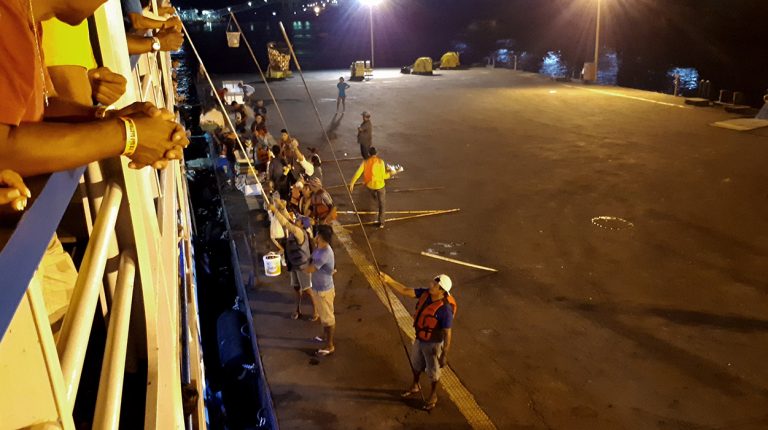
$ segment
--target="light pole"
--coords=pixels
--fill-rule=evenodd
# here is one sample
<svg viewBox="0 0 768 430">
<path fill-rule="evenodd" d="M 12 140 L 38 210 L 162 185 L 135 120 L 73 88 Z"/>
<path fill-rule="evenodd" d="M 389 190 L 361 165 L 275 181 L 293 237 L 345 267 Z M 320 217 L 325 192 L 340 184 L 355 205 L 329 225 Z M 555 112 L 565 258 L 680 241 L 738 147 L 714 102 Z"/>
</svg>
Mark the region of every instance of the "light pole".
<svg viewBox="0 0 768 430">
<path fill-rule="evenodd" d="M 601 13 L 601 4 L 602 0 L 597 0 L 596 30 L 595 43 L 594 61 L 595 73 L 595 82 L 597 79 L 599 69 L 598 65 L 599 59 L 599 51 L 600 35 Z"/>
<path fill-rule="evenodd" d="M 374 69 L 374 29 L 373 12 L 373 8 L 384 1 L 382 0 L 361 0 L 361 3 L 369 7 L 369 12 L 370 21 L 371 59 L 371 68 Z"/>
</svg>

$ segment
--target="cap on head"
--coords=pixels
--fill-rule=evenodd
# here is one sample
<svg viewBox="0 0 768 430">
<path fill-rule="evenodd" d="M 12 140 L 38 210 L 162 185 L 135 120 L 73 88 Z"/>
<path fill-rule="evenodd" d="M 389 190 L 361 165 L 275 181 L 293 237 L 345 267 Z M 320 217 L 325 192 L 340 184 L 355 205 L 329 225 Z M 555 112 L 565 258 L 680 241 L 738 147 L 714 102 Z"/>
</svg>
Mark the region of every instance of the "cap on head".
<svg viewBox="0 0 768 430">
<path fill-rule="evenodd" d="M 434 278 L 434 281 L 447 293 L 449 293 L 452 288 L 452 281 L 450 277 L 444 274 L 440 274 Z"/>
<path fill-rule="evenodd" d="M 312 177 L 308 182 L 309 187 L 314 190 L 317 190 L 322 188 L 322 184 L 320 179 L 316 177 Z"/>
</svg>

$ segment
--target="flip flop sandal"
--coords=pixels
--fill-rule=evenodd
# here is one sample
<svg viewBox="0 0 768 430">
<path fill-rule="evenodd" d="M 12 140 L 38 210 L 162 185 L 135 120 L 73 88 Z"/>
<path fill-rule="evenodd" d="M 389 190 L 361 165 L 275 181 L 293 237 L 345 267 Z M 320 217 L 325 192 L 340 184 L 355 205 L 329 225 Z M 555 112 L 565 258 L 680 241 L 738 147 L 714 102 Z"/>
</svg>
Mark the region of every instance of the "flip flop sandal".
<svg viewBox="0 0 768 430">
<path fill-rule="evenodd" d="M 429 412 L 435 408 L 437 403 L 436 401 L 434 402 L 424 402 L 426 403 L 422 406 L 422 410 Z"/>
<path fill-rule="evenodd" d="M 290 319 L 297 320 L 301 317 L 301 313 L 297 312 L 293 312 Z"/>
<path fill-rule="evenodd" d="M 323 357 L 330 355 L 333 353 L 334 353 L 335 349 L 330 349 L 332 350 L 326 349 L 320 349 L 316 351 L 316 356 Z"/>
<path fill-rule="evenodd" d="M 319 320 L 319 315 L 313 315 L 309 320 L 309 321 L 314 322 Z"/>
<path fill-rule="evenodd" d="M 401 392 L 401 397 L 404 398 L 409 398 L 414 397 L 420 393 L 420 390 L 414 390 L 416 391 L 409 390 L 402 393 Z"/>
</svg>

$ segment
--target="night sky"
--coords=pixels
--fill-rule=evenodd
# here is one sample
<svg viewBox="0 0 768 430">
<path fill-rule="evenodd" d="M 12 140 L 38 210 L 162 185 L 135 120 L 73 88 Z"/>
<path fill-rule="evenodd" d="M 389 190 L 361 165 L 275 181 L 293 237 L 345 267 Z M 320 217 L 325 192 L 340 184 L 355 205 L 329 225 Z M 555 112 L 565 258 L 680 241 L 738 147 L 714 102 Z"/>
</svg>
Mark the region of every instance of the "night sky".
<svg viewBox="0 0 768 430">
<path fill-rule="evenodd" d="M 657 90 L 669 68 L 675 66 L 696 67 L 703 78 L 712 80 L 716 87 L 734 88 L 760 95 L 768 88 L 768 0 L 603 0 L 603 48 L 616 50 L 620 61 L 619 84 Z M 437 57 L 460 41 L 469 45 L 462 59 L 466 62 L 481 61 L 496 45 L 497 40 L 510 39 L 515 50 L 529 52 L 539 59 L 549 51 L 559 51 L 570 68 L 576 70 L 593 55 L 596 0 L 387 0 L 376 12 L 377 46 L 377 64 L 383 66 L 401 66 L 422 55 Z M 339 0 L 341 6 L 323 14 L 318 18 L 308 14 L 303 17 L 322 27 L 324 38 L 306 49 L 330 62 L 335 56 L 339 65 L 345 65 L 368 50 L 368 15 L 356 0 Z M 216 8 L 245 2 L 180 0 L 176 3 L 182 7 Z M 291 12 L 281 16 L 285 22 L 295 19 Z"/>
</svg>

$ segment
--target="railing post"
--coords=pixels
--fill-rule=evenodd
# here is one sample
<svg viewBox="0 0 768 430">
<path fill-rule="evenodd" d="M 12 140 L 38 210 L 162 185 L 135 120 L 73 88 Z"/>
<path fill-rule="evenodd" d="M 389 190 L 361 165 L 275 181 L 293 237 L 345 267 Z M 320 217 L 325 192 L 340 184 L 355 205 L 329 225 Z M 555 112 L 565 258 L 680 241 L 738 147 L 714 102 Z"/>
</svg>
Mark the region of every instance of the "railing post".
<svg viewBox="0 0 768 430">
<path fill-rule="evenodd" d="M 125 363 L 129 331 L 132 301 L 136 270 L 135 253 L 132 249 L 121 254 L 117 283 L 110 315 L 105 349 L 93 424 L 93 429 L 119 429 L 120 414 L 124 377 Z"/>
<path fill-rule="evenodd" d="M 107 259 L 109 239 L 113 236 L 118 214 L 123 195 L 122 187 L 115 183 L 110 183 L 94 226 L 94 231 L 84 256 L 70 306 L 65 317 L 57 347 L 61 361 L 67 397 L 70 407 L 73 407 L 78 388 L 89 337 Z"/>
</svg>

